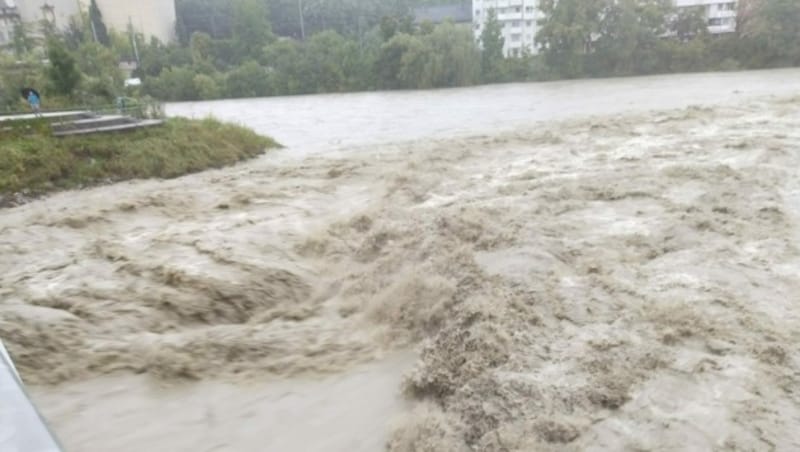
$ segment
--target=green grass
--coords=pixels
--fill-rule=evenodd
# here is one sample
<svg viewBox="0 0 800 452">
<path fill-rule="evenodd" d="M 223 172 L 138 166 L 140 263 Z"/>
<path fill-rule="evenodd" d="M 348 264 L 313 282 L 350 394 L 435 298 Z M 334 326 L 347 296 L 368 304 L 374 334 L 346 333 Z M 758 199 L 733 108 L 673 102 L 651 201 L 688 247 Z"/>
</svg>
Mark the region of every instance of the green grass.
<svg viewBox="0 0 800 452">
<path fill-rule="evenodd" d="M 45 124 L 34 124 L 31 128 L 17 127 L 0 135 L 0 195 L 21 192 L 37 195 L 53 191 L 132 179 L 155 178 L 171 178 L 211 168 L 218 168 L 251 158 L 279 145 L 270 138 L 263 137 L 248 129 L 214 120 L 168 119 L 163 126 L 140 129 L 128 132 L 57 138 L 50 136 Z"/>
</svg>

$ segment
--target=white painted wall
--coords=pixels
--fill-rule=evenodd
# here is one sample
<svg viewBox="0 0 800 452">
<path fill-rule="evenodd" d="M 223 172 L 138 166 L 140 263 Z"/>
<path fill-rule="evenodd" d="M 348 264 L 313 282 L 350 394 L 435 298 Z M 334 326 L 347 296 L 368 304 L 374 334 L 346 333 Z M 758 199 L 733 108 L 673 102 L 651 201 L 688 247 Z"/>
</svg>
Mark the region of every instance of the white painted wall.
<svg viewBox="0 0 800 452">
<path fill-rule="evenodd" d="M 736 32 L 737 4 L 737 0 L 675 0 L 676 6 L 680 8 L 700 6 L 704 8 L 706 18 L 709 24 L 709 31 L 714 34 Z"/>
<path fill-rule="evenodd" d="M 164 42 L 172 42 L 175 38 L 175 31 L 176 17 L 175 0 L 96 0 L 104 19 L 106 26 L 121 32 L 127 32 L 129 22 L 136 32 L 144 34 L 148 38 L 153 36 Z M 88 4 L 88 0 L 83 0 Z"/>
<path fill-rule="evenodd" d="M 532 53 L 536 53 L 535 37 L 538 27 L 537 21 L 541 14 L 538 8 L 538 0 L 473 0 L 473 25 L 475 37 L 479 39 L 484 27 L 490 9 L 494 9 L 497 14 L 505 41 L 504 52 L 506 56 L 518 56 L 525 50 Z"/>
<path fill-rule="evenodd" d="M 81 8 L 80 0 L 16 0 L 15 2 L 22 21 L 28 23 L 37 24 L 45 18 L 42 7 L 48 5 L 53 6 L 53 10 L 55 22 L 55 26 L 60 29 L 65 29 L 69 24 L 69 19 L 80 12 Z"/>
</svg>

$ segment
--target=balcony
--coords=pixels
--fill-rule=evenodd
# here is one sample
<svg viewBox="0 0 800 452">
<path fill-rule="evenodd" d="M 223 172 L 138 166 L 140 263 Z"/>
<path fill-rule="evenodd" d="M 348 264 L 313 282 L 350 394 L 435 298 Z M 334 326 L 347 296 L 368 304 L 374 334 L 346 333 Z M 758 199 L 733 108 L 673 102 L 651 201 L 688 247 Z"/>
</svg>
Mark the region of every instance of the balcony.
<svg viewBox="0 0 800 452">
<path fill-rule="evenodd" d="M 508 13 L 498 14 L 497 19 L 502 22 L 511 21 L 519 21 L 523 20 L 523 14 L 522 12 L 516 13 L 518 12 L 514 12 L 512 13 Z"/>
<path fill-rule="evenodd" d="M 737 16 L 737 11 L 733 10 L 712 10 L 708 15 L 709 18 L 731 18 L 735 19 Z"/>
<path fill-rule="evenodd" d="M 713 34 L 717 34 L 732 33 L 736 31 L 736 24 L 715 25 L 711 25 L 708 27 L 709 33 Z"/>
</svg>

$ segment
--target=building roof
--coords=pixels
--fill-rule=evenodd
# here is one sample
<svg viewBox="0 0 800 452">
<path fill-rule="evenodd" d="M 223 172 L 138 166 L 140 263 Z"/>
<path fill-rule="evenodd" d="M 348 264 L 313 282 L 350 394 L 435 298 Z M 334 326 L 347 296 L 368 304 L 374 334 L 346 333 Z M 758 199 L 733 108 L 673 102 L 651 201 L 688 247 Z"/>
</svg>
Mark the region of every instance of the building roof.
<svg viewBox="0 0 800 452">
<path fill-rule="evenodd" d="M 467 4 L 460 3 L 458 4 L 448 4 L 419 7 L 414 9 L 415 21 L 418 23 L 429 21 L 435 23 L 441 23 L 447 20 L 451 20 L 456 23 L 472 23 L 472 11 L 471 4 Z"/>
</svg>

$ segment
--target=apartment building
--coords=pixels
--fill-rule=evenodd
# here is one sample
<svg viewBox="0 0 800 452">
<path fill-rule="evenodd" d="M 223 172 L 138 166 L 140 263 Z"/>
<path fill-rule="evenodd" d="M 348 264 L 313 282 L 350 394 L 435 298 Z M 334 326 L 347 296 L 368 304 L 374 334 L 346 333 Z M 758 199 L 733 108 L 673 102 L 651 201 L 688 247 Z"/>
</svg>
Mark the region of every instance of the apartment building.
<svg viewBox="0 0 800 452">
<path fill-rule="evenodd" d="M 0 0 L 0 48 L 7 47 L 12 41 L 13 43 L 15 25 L 20 21 L 19 13 L 13 0 Z"/>
<path fill-rule="evenodd" d="M 20 17 L 23 22 L 31 24 L 38 24 L 44 21 L 49 22 L 59 29 L 65 29 L 69 24 L 72 17 L 78 15 L 82 9 L 81 0 L 15 0 Z"/>
<path fill-rule="evenodd" d="M 175 38 L 175 29 L 176 17 L 175 0 L 95 0 L 103 16 L 104 22 L 108 28 L 121 32 L 127 32 L 130 27 L 149 38 L 154 36 L 163 42 L 172 42 Z M 90 0 L 16 0 L 17 8 L 22 21 L 33 24 L 46 20 L 59 29 L 65 29 L 69 24 L 71 18 L 79 16 L 81 12 L 88 11 Z M 12 0 L 0 0 L 7 2 Z"/>
<path fill-rule="evenodd" d="M 504 54 L 508 57 L 521 56 L 524 52 L 536 53 L 535 38 L 538 26 L 537 22 L 541 14 L 538 8 L 538 0 L 473 0 L 473 24 L 475 36 L 479 39 L 485 26 L 489 10 L 494 10 L 500 24 L 505 42 L 504 47 Z"/>
<path fill-rule="evenodd" d="M 142 34 L 147 38 L 154 37 L 163 42 L 172 42 L 175 38 L 176 13 L 175 0 L 95 0 L 103 16 L 106 26 L 117 31 L 125 32 L 131 27 L 138 33 Z M 89 0 L 83 0 L 88 9 Z"/>
<path fill-rule="evenodd" d="M 675 0 L 676 7 L 681 8 L 702 7 L 708 24 L 709 33 L 718 34 L 735 32 L 737 24 L 737 2 L 733 0 Z"/>
</svg>

